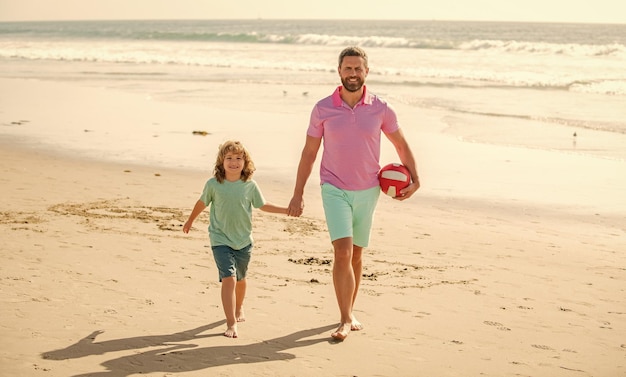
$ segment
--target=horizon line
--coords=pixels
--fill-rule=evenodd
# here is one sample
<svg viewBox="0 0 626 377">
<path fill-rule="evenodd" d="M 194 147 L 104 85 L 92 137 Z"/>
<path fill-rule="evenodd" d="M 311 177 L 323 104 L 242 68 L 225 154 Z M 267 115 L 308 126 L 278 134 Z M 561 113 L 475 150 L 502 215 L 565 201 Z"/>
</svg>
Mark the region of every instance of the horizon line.
<svg viewBox="0 0 626 377">
<path fill-rule="evenodd" d="M 122 18 L 71 18 L 49 19 L 0 19 L 0 22 L 8 23 L 13 22 L 61 22 L 116 21 L 249 21 L 253 20 L 264 21 L 372 21 L 377 22 L 382 21 L 391 22 L 395 21 L 400 22 L 465 22 L 488 23 L 515 23 L 538 24 L 582 24 L 605 25 L 613 25 L 626 26 L 626 22 L 586 21 L 571 21 L 507 20 L 449 19 L 419 19 L 373 18 L 272 18 L 255 17 L 245 18 L 230 18 L 226 17 L 222 18 L 169 18 L 165 17 L 161 18 L 157 17 L 153 18 L 140 18 L 124 17 Z"/>
</svg>

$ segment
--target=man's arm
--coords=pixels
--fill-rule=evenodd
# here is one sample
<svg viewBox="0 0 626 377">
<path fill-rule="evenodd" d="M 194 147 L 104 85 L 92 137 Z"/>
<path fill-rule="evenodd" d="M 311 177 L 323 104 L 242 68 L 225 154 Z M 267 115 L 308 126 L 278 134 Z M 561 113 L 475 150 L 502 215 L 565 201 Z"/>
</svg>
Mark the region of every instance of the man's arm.
<svg viewBox="0 0 626 377">
<path fill-rule="evenodd" d="M 315 160 L 320 147 L 322 138 L 317 138 L 307 135 L 305 145 L 303 149 L 298 167 L 295 186 L 292 198 L 289 204 L 288 211 L 288 216 L 299 216 L 302 214 L 304 206 L 304 202 L 303 198 L 305 185 L 312 171 Z"/>
<path fill-rule="evenodd" d="M 400 190 L 400 195 L 394 198 L 398 200 L 404 200 L 410 197 L 419 189 L 420 185 L 419 177 L 414 156 L 410 147 L 401 129 L 386 135 L 395 148 L 396 151 L 401 162 L 409 171 L 411 175 L 411 184 L 404 189 Z"/>
</svg>

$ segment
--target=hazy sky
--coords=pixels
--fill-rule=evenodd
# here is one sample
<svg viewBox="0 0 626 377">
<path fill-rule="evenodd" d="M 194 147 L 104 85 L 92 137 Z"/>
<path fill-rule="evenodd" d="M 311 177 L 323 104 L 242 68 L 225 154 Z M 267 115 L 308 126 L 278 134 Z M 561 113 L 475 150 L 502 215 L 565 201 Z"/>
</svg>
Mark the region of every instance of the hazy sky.
<svg viewBox="0 0 626 377">
<path fill-rule="evenodd" d="M 276 19 L 387 19 L 521 21 L 559 22 L 626 23 L 626 13 L 623 0 L 363 0 L 357 1 L 335 0 L 314 0 L 310 1 L 288 0 L 0 0 L 0 21 L 106 19 L 248 19 L 253 18 Z"/>
</svg>

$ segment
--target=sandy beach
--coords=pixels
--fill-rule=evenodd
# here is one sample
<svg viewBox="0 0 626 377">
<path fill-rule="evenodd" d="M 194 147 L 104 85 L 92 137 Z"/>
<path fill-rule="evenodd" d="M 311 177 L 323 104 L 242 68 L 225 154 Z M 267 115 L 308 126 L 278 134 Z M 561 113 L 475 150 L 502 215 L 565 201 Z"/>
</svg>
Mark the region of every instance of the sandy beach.
<svg viewBox="0 0 626 377">
<path fill-rule="evenodd" d="M 255 211 L 254 220 L 255 247 L 249 273 L 246 316 L 238 339 L 223 338 L 224 318 L 219 297 L 220 288 L 206 230 L 208 216 L 203 213 L 188 236 L 181 229 L 210 171 L 97 159 L 24 141 L 23 136 L 0 135 L 0 258 L 0 376 L 312 376 L 584 376 L 609 377 L 626 376 L 626 205 L 624 201 L 624 162 L 570 154 L 537 150 L 466 143 L 434 129 L 415 128 L 406 131 L 414 146 L 425 185 L 415 199 L 402 203 L 380 197 L 370 247 L 364 258 L 364 275 L 355 313 L 366 328 L 337 344 L 329 336 L 339 320 L 330 271 L 332 257 L 314 172 L 306 197 L 304 217 L 292 218 Z M 95 98 L 95 90 L 51 83 L 3 80 L 0 126 L 44 128 L 54 122 L 77 122 L 79 130 L 95 128 L 104 107 L 120 109 L 115 127 L 122 130 L 126 122 L 168 122 L 173 113 L 190 121 L 190 130 L 206 127 L 185 104 L 147 102 L 139 95 L 119 96 L 114 92 Z M 308 114 L 267 111 L 262 119 L 273 126 L 298 121 L 299 128 L 285 133 L 262 132 L 247 137 L 259 169 L 255 177 L 269 202 L 288 204 Z M 207 110 L 216 124 L 255 122 L 260 110 L 242 111 L 217 104 Z M 205 159 L 211 163 L 219 141 L 229 136 L 226 127 L 208 137 L 192 136 L 206 143 Z M 435 111 L 420 115 L 418 124 L 437 123 L 440 115 Z M 61 108 L 79 97 L 81 106 L 70 113 Z M 400 116 L 413 119 L 418 116 L 399 106 Z M 232 128 L 234 137 L 246 137 L 244 129 Z M 274 175 L 271 166 L 274 161 L 281 162 Z M 567 167 L 586 174 L 570 174 Z M 394 156 L 386 149 L 384 159 Z"/>
</svg>

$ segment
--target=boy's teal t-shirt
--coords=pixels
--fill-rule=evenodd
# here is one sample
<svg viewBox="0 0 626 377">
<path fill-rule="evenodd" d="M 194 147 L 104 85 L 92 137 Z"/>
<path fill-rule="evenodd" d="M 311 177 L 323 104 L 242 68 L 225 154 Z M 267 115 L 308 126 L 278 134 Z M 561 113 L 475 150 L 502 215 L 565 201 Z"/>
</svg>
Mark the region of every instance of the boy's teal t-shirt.
<svg viewBox="0 0 626 377">
<path fill-rule="evenodd" d="M 211 246 L 217 246 L 226 245 L 236 250 L 240 250 L 253 242 L 252 233 L 252 208 L 259 208 L 267 203 L 254 179 L 246 182 L 239 180 L 235 182 L 224 181 L 220 183 L 213 177 L 207 181 L 200 199 L 206 206 L 210 206 L 210 223 L 208 229 Z"/>
</svg>

